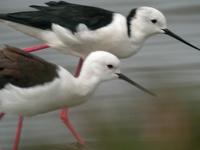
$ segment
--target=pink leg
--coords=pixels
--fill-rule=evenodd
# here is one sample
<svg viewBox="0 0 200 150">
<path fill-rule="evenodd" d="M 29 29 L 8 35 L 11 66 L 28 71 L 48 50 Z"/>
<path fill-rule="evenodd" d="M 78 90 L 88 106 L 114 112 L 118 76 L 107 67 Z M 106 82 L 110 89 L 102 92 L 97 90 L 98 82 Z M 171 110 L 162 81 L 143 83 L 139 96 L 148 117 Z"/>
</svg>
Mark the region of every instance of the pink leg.
<svg viewBox="0 0 200 150">
<path fill-rule="evenodd" d="M 16 130 L 16 134 L 15 141 L 13 146 L 13 150 L 18 150 L 20 139 L 22 129 L 23 125 L 23 116 L 19 115 L 18 121 L 18 125 Z"/>
<path fill-rule="evenodd" d="M 75 129 L 71 123 L 68 116 L 68 109 L 62 109 L 60 113 L 60 117 L 64 124 L 66 125 L 73 135 L 81 145 L 84 145 L 84 141 L 81 137 L 80 135 Z M 43 45 L 37 45 L 32 47 L 24 48 L 25 51 L 30 52 L 37 51 L 42 49 L 49 48 L 49 46 L 45 44 Z M 80 58 L 79 63 L 76 69 L 74 76 L 77 77 L 79 76 L 82 66 L 83 62 L 83 59 Z M 18 147 L 19 140 L 21 132 L 22 125 L 22 121 L 19 120 L 18 129 L 19 132 L 18 139 L 16 134 L 16 138 L 15 145 Z M 16 149 L 18 148 L 14 149 L 12 150 L 18 150 Z M 21 120 L 23 120 L 22 118 Z M 21 125 L 20 123 L 21 121 Z"/>
<path fill-rule="evenodd" d="M 81 145 L 84 145 L 85 142 L 84 141 L 81 137 L 80 135 L 75 129 L 71 123 L 69 119 L 68 112 L 68 108 L 64 109 L 63 108 L 60 112 L 60 117 L 64 124 L 65 124 L 72 134 Z M 76 68 L 74 76 L 77 77 L 79 76 L 83 62 L 83 59 L 80 58 L 77 68 Z"/>
<path fill-rule="evenodd" d="M 50 47 L 46 44 L 39 44 L 41 45 L 37 45 L 30 47 L 24 48 L 23 50 L 28 52 L 32 52 L 37 51 L 43 49 L 49 48 Z"/>
<path fill-rule="evenodd" d="M 60 112 L 60 117 L 63 122 L 67 127 L 78 142 L 79 144 L 84 145 L 85 143 L 83 139 L 82 139 L 80 135 L 75 129 L 71 123 L 69 119 L 68 113 L 68 109 L 66 108 L 67 109 L 62 109 Z"/>
<path fill-rule="evenodd" d="M 13 150 L 18 150 L 18 148 L 20 140 L 21 133 L 23 125 L 23 118 L 20 114 L 18 120 L 18 125 L 16 130 L 16 134 L 15 141 L 13 145 Z M 1 112 L 0 115 L 0 120 L 4 117 L 5 113 Z"/>
<path fill-rule="evenodd" d="M 1 112 L 0 115 L 0 120 L 4 117 L 5 113 Z"/>
<path fill-rule="evenodd" d="M 18 148 L 20 140 L 21 133 L 23 125 L 23 116 L 19 115 L 18 121 L 18 125 L 16 130 L 16 134 L 15 141 L 13 145 L 13 150 L 18 150 Z M 37 45 L 32 47 L 24 48 L 23 50 L 28 52 L 32 52 L 47 48 L 49 48 L 49 46 L 45 44 L 40 44 L 42 45 Z M 0 113 L 0 119 L 6 114 L 4 113 Z"/>
<path fill-rule="evenodd" d="M 79 62 L 75 70 L 74 76 L 77 77 L 78 77 L 81 71 L 81 70 L 83 63 L 84 60 L 81 58 L 80 57 Z"/>
</svg>

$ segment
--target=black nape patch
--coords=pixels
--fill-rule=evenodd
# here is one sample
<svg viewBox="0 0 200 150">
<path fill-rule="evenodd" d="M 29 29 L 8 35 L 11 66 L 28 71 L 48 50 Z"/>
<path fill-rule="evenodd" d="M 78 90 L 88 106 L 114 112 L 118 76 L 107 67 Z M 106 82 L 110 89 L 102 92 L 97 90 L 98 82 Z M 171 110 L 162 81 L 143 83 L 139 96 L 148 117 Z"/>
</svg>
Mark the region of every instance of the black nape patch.
<svg viewBox="0 0 200 150">
<path fill-rule="evenodd" d="M 130 38 L 131 34 L 131 22 L 132 18 L 134 18 L 136 14 L 137 8 L 133 9 L 132 9 L 127 17 L 127 23 L 128 35 Z"/>
</svg>

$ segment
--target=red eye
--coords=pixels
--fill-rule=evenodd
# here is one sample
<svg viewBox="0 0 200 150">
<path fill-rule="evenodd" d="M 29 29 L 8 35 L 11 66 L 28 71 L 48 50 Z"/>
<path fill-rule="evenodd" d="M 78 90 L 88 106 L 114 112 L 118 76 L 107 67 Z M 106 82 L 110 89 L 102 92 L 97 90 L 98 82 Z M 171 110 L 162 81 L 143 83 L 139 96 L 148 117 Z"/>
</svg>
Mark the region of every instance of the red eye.
<svg viewBox="0 0 200 150">
<path fill-rule="evenodd" d="M 109 68 L 110 69 L 114 68 L 113 67 L 113 65 L 110 64 L 106 66 Z"/>
</svg>

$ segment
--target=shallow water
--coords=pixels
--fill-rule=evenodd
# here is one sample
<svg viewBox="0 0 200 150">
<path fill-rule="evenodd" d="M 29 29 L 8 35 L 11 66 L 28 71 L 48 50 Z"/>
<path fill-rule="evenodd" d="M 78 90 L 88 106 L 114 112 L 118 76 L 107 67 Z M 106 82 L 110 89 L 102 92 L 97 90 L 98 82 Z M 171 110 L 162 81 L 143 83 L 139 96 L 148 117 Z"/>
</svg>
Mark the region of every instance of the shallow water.
<svg viewBox="0 0 200 150">
<path fill-rule="evenodd" d="M 117 136 L 128 142 L 130 137 L 138 140 L 130 141 L 139 149 L 145 149 L 142 145 L 152 145 L 147 149 L 163 149 L 170 145 L 175 146 L 168 149 L 186 149 L 195 145 L 195 141 L 198 141 L 200 134 L 199 125 L 200 95 L 199 91 L 200 83 L 200 52 L 197 51 L 165 35 L 158 35 L 148 40 L 145 45 L 139 53 L 133 57 L 122 61 L 122 71 L 130 77 L 152 91 L 156 92 L 160 96 L 161 101 L 155 103 L 154 99 L 135 88 L 132 88 L 121 81 L 114 81 L 102 84 L 96 92 L 94 96 L 85 104 L 71 109 L 70 116 L 72 121 L 77 129 L 86 140 L 89 145 L 85 148 L 76 147 L 73 143 L 75 141 L 68 131 L 60 121 L 58 115 L 58 111 L 53 112 L 25 119 L 24 127 L 20 145 L 21 149 L 92 149 L 94 150 L 99 149 L 99 143 L 111 144 L 105 140 L 109 138 L 113 139 Z M 200 47 L 200 0 L 151 0 L 147 1 L 143 0 L 92 0 L 75 0 L 76 3 L 93 5 L 120 12 L 126 15 L 130 9 L 143 5 L 150 6 L 160 9 L 167 17 L 169 28 L 189 41 Z M 41 42 L 36 40 L 3 25 L 0 25 L 0 41 L 1 45 L 6 44 L 19 47 L 24 47 L 39 43 Z M 15 132 L 15 127 L 17 123 L 17 116 L 11 115 L 7 115 L 0 123 L 0 150 L 6 150 L 11 148 Z M 60 54 L 52 49 L 47 49 L 34 54 L 41 56 L 47 60 L 64 66 L 72 71 L 77 62 L 77 58 Z M 14 0 L 0 0 L 0 12 L 12 12 L 26 10 L 30 9 L 26 6 L 33 4 L 42 4 L 45 0 Z M 115 147 L 107 147 L 105 146 L 101 149 L 118 149 Z M 160 145 L 151 141 L 159 141 Z"/>
</svg>

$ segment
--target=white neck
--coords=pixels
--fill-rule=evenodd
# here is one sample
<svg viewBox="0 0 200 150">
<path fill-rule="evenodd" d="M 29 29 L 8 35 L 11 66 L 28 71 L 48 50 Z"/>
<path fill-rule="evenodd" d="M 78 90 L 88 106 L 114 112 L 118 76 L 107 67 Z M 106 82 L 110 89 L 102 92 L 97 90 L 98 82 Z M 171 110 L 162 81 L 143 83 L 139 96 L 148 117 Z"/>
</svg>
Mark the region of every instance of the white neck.
<svg viewBox="0 0 200 150">
<path fill-rule="evenodd" d="M 138 27 L 136 23 L 135 25 L 132 25 L 131 29 L 131 33 L 129 38 L 130 38 L 131 43 L 141 45 L 144 43 L 149 36 L 145 34 L 143 34 L 145 33 L 141 31 L 139 25 Z"/>
<path fill-rule="evenodd" d="M 62 75 L 62 80 L 60 91 L 58 87 L 57 90 L 59 90 L 60 94 L 59 95 L 60 99 L 63 99 L 63 104 L 64 106 L 66 102 L 68 107 L 78 105 L 86 101 L 88 98 L 93 92 L 100 82 L 100 79 L 95 76 L 92 76 L 87 73 L 85 72 L 87 71 L 81 71 L 80 77 L 76 78 L 67 71 L 65 69 L 61 68 L 61 72 L 63 72 L 59 74 Z M 85 70 L 83 67 L 82 70 Z M 71 100 L 66 100 L 66 99 L 70 99 Z M 68 91 L 68 93 L 65 92 Z M 75 89 L 77 90 L 72 90 Z"/>
<path fill-rule="evenodd" d="M 83 95 L 81 96 L 86 96 L 92 94 L 93 92 L 97 87 L 100 83 L 101 79 L 100 81 L 100 78 L 94 75 L 93 75 L 92 71 L 90 74 L 87 70 L 84 69 L 84 71 L 81 71 L 81 73 L 79 77 L 78 77 L 76 81 L 77 85 L 80 89 L 79 94 Z"/>
<path fill-rule="evenodd" d="M 144 28 L 141 22 L 141 21 L 136 18 L 132 18 L 132 20 L 130 22 L 130 36 L 129 38 L 132 44 L 137 45 L 142 45 L 146 40 L 150 35 L 151 37 L 150 31 L 148 34 L 148 30 L 145 32 Z"/>
</svg>

